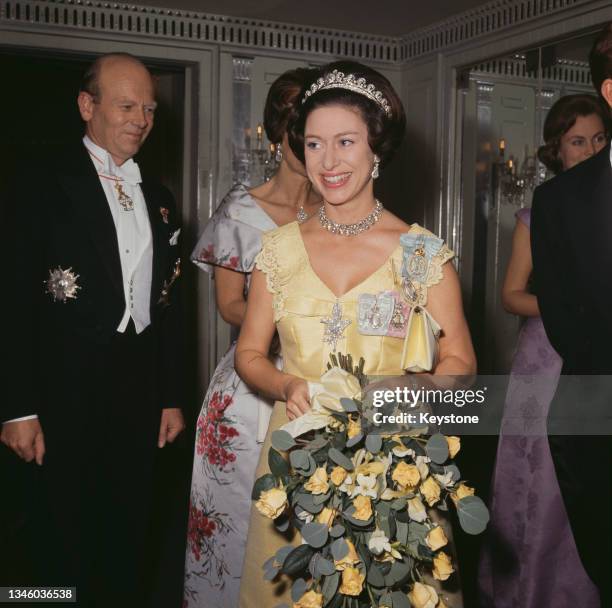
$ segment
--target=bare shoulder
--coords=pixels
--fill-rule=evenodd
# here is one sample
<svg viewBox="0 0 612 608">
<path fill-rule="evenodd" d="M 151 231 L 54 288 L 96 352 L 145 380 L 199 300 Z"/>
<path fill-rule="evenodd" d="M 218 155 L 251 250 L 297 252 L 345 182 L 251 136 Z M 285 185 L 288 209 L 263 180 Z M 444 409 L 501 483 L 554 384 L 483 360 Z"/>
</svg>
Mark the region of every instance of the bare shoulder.
<svg viewBox="0 0 612 608">
<path fill-rule="evenodd" d="M 406 233 L 411 229 L 411 225 L 405 222 L 389 211 L 385 211 L 379 224 L 381 230 L 388 234 L 390 238 L 398 239 L 401 235 Z"/>
</svg>

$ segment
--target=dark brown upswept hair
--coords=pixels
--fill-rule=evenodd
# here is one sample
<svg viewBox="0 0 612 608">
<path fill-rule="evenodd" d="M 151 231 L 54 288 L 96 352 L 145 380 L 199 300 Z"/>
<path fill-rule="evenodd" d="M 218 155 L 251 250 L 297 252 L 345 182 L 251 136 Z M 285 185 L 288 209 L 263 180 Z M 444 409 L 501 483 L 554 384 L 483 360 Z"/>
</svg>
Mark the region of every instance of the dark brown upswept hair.
<svg viewBox="0 0 612 608">
<path fill-rule="evenodd" d="M 543 136 L 545 143 L 538 150 L 538 158 L 548 169 L 557 174 L 564 170 L 559 156 L 560 145 L 562 136 L 573 127 L 579 116 L 597 115 L 601 119 L 606 137 L 610 137 L 610 115 L 607 105 L 603 105 L 595 96 L 584 94 L 576 94 L 562 97 L 552 106 L 547 115 L 544 123 Z"/>
<path fill-rule="evenodd" d="M 388 102 L 392 112 L 389 117 L 379 104 L 365 96 L 347 89 L 337 88 L 318 91 L 309 97 L 300 105 L 297 118 L 289 130 L 289 142 L 296 157 L 304 163 L 304 130 L 307 117 L 316 108 L 333 105 L 341 105 L 358 110 L 367 126 L 368 132 L 368 141 L 370 148 L 380 159 L 382 166 L 388 162 L 403 140 L 406 120 L 404 110 L 400 99 L 388 79 L 378 72 L 357 62 L 347 61 L 337 61 L 324 66 L 315 77 L 320 78 L 336 69 L 346 75 L 352 74 L 357 78 L 364 78 L 367 84 L 372 84 Z M 303 98 L 307 86 L 302 93 Z"/>
<path fill-rule="evenodd" d="M 148 71 L 148 69 L 140 59 L 128 53 L 120 52 L 114 52 L 99 56 L 87 69 L 83 75 L 79 89 L 79 92 L 85 92 L 89 94 L 96 100 L 100 98 L 100 90 L 99 81 L 101 69 L 104 63 L 109 60 L 118 59 L 125 59 L 133 62 L 141 66 Z M 155 80 L 152 78 L 153 82 L 155 86 Z"/>
<path fill-rule="evenodd" d="M 610 22 L 602 30 L 595 41 L 589 55 L 589 61 L 592 80 L 598 95 L 603 100 L 601 89 L 603 82 L 608 79 L 612 79 L 612 22 Z"/>
<path fill-rule="evenodd" d="M 297 68 L 285 72 L 274 81 L 269 89 L 265 104 L 263 121 L 267 138 L 271 143 L 276 144 L 281 142 L 286 131 L 289 123 L 295 120 L 302 90 L 308 87 L 318 72 L 313 68 Z"/>
</svg>

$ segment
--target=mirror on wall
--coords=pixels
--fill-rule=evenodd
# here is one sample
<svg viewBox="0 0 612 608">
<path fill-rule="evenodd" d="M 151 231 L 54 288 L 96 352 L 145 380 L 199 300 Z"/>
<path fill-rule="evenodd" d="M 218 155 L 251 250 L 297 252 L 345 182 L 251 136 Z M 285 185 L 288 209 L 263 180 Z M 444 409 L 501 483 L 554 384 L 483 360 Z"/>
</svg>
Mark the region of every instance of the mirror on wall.
<svg viewBox="0 0 612 608">
<path fill-rule="evenodd" d="M 501 301 L 501 289 L 510 256 L 517 211 L 524 207 L 530 207 L 533 191 L 538 184 L 553 176 L 537 158 L 537 149 L 543 143 L 542 132 L 547 113 L 555 102 L 563 96 L 582 93 L 596 95 L 590 79 L 588 55 L 598 31 L 587 31 L 560 40 L 484 61 L 460 70 L 457 105 L 462 136 L 461 168 L 462 247 L 461 254 L 462 271 L 468 299 L 466 310 L 478 356 L 480 373 L 508 373 L 522 319 L 505 311 Z"/>
</svg>

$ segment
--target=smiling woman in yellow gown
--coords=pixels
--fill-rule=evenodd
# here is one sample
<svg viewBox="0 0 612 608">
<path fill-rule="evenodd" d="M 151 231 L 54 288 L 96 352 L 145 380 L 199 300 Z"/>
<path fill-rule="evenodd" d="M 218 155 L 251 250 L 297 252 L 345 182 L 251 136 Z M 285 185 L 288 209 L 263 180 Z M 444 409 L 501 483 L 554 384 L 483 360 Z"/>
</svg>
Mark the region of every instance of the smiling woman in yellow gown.
<svg viewBox="0 0 612 608">
<path fill-rule="evenodd" d="M 319 214 L 300 225 L 292 223 L 265 234 L 254 272 L 245 320 L 236 351 L 236 370 L 254 389 L 276 401 L 256 477 L 267 472 L 267 455 L 272 431 L 310 410 L 307 381 L 318 381 L 333 351 L 365 358 L 365 374 L 398 375 L 413 367 L 408 355 L 407 330 L 410 308 L 422 310 L 433 325 L 442 327 L 435 374 L 469 374 L 475 372 L 475 358 L 463 312 L 457 274 L 448 260 L 454 255 L 439 238 L 416 224 L 408 225 L 384 209 L 373 195 L 373 181 L 403 138 L 405 120 L 401 102 L 389 82 L 380 74 L 357 63 L 343 62 L 324 67 L 321 78 L 305 96 L 299 117 L 292 128 L 290 143 L 297 156 L 304 159 L 309 178 L 324 201 Z M 271 608 L 286 600 L 288 587 L 263 581 L 262 564 L 288 541 L 270 523 L 252 508 L 240 596 L 240 608 Z M 274 331 L 278 329 L 283 357 L 283 370 L 278 371 L 266 356 Z"/>
</svg>

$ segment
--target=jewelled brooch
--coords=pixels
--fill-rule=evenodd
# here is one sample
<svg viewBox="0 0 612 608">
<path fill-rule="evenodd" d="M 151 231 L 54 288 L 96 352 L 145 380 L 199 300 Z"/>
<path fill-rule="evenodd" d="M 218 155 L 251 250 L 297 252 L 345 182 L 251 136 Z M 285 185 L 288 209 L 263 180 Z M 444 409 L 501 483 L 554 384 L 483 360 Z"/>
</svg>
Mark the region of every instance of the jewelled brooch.
<svg viewBox="0 0 612 608">
<path fill-rule="evenodd" d="M 65 270 L 60 267 L 49 270 L 49 278 L 44 282 L 46 287 L 45 292 L 51 295 L 54 301 L 60 301 L 65 303 L 69 299 L 76 299 L 77 291 L 82 288 L 77 284 L 78 274 L 73 273 L 71 267 Z"/>
</svg>

